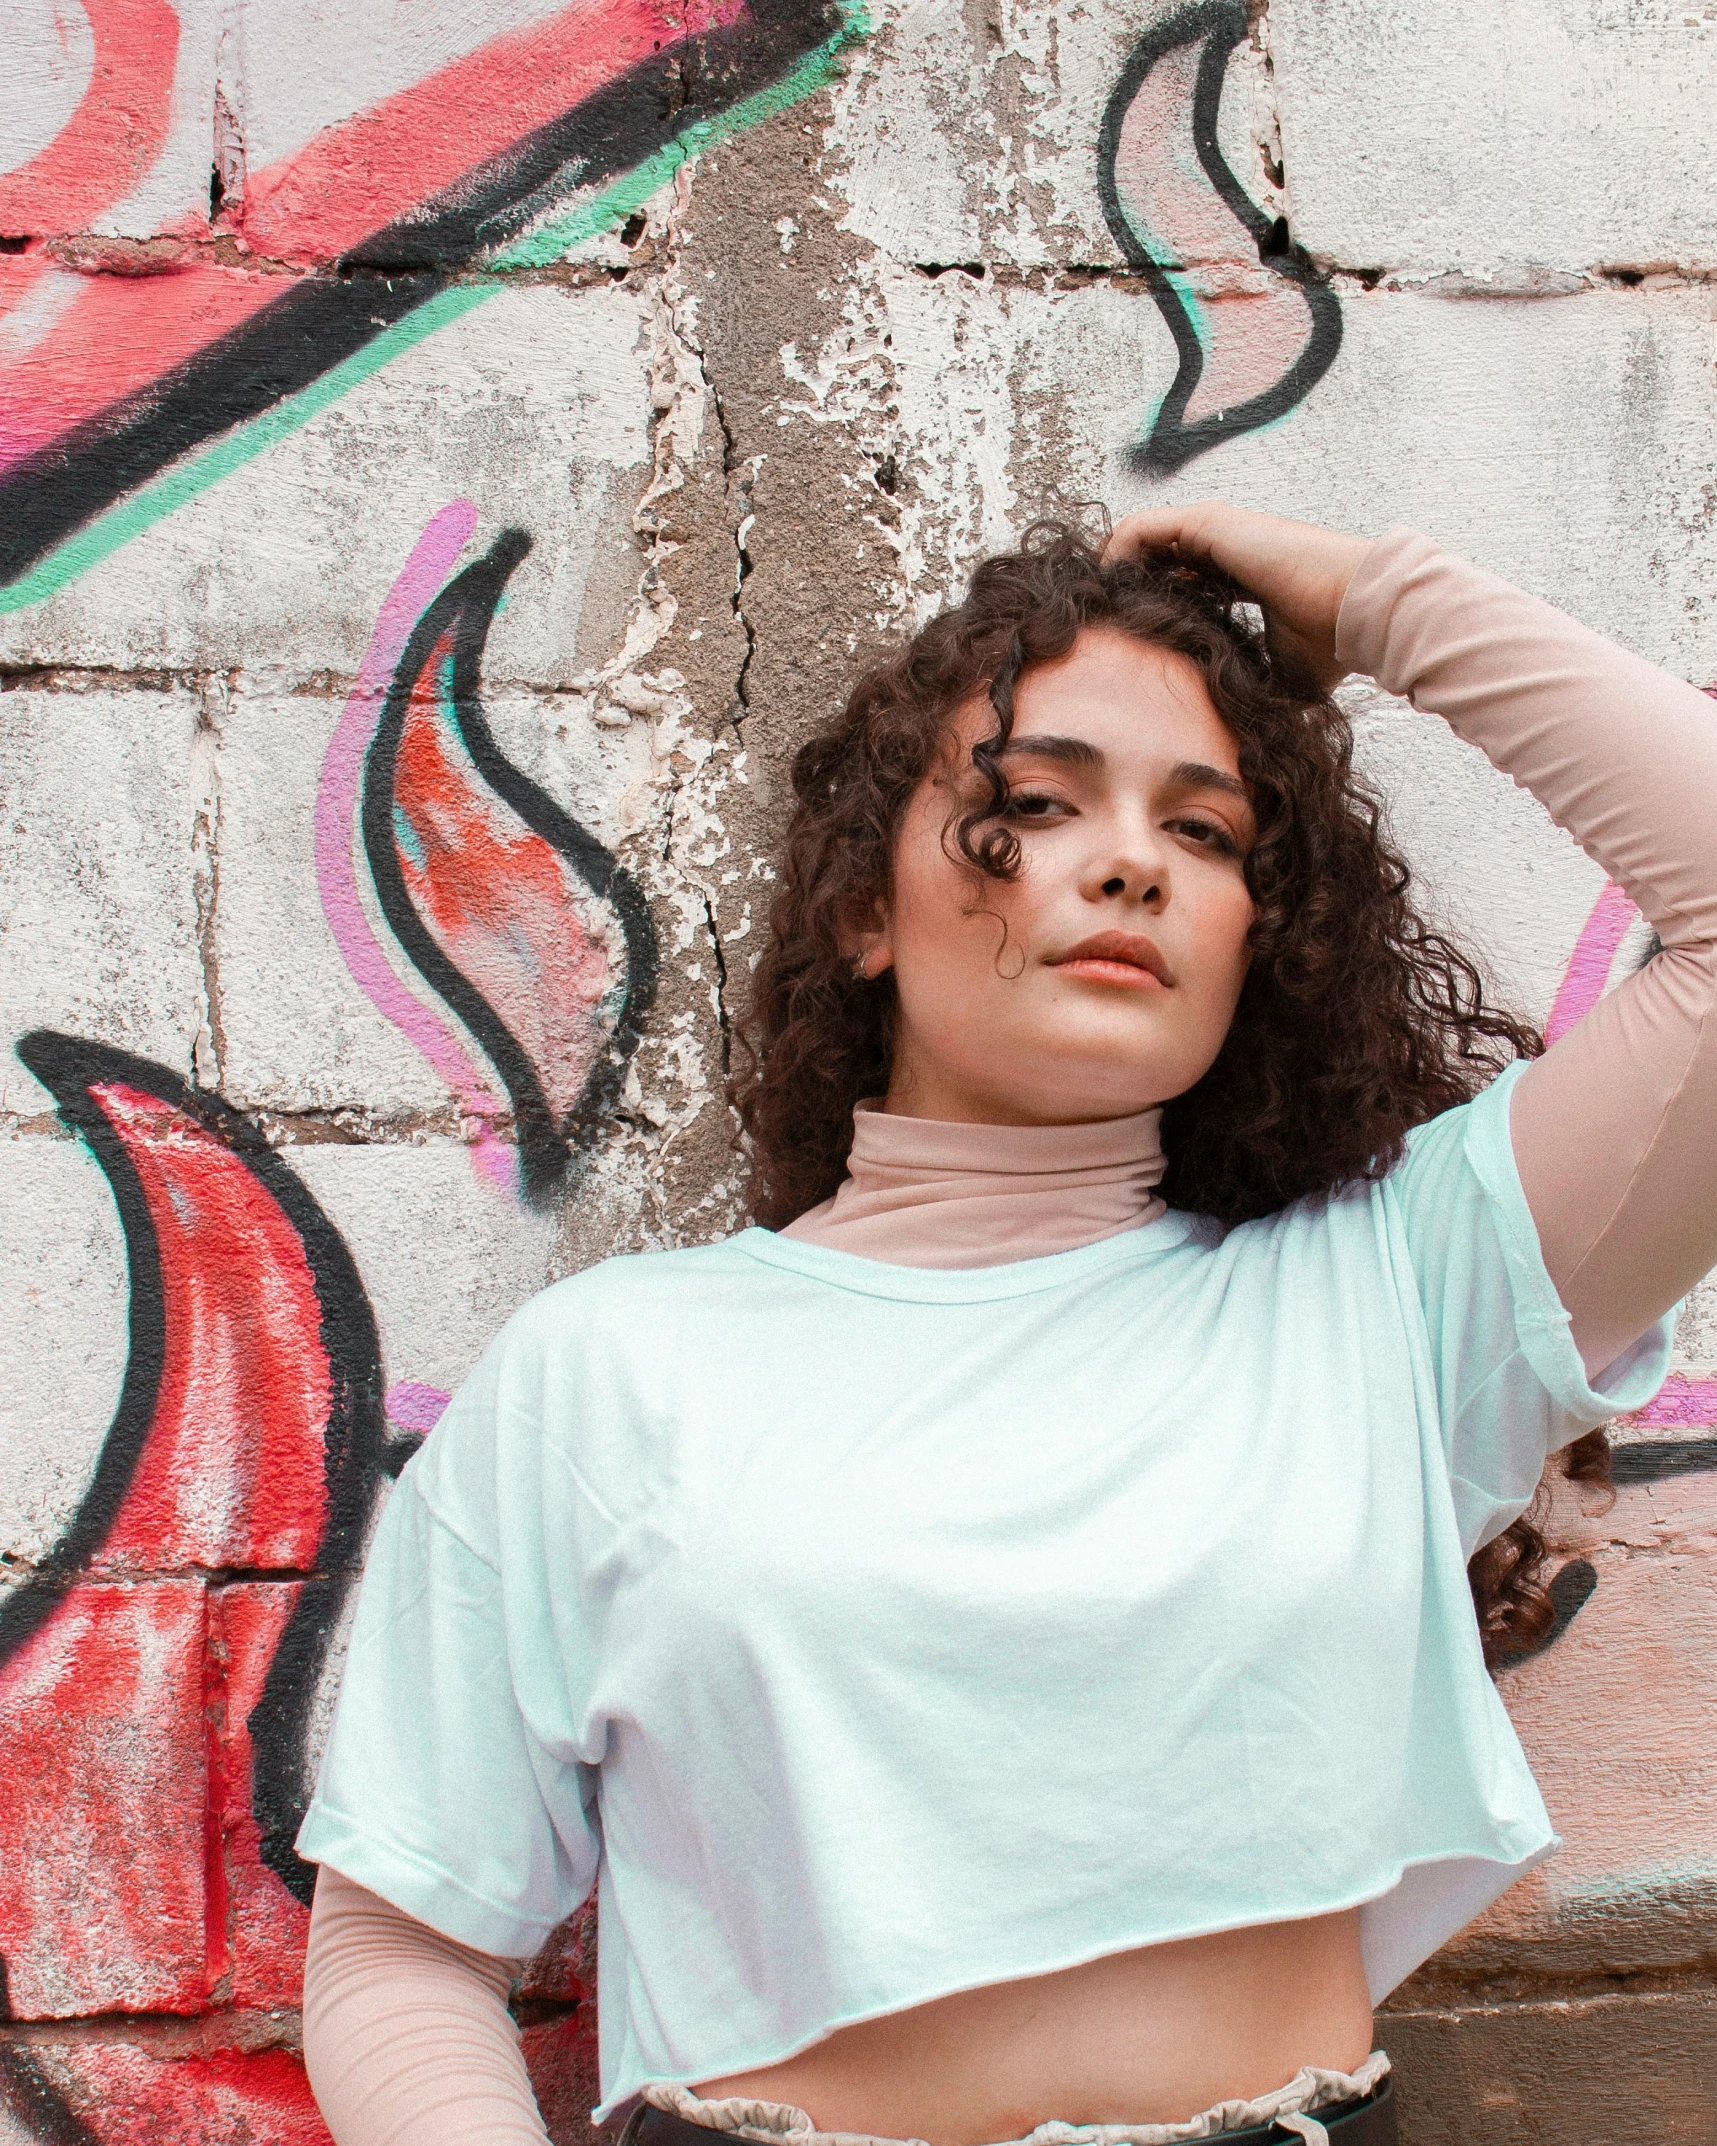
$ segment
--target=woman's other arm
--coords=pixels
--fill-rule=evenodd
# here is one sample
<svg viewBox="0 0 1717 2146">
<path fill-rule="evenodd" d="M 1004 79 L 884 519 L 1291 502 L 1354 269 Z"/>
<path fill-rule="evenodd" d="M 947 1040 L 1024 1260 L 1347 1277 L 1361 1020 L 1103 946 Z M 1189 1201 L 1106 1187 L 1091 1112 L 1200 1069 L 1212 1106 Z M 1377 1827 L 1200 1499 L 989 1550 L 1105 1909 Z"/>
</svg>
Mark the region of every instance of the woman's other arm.
<svg viewBox="0 0 1717 2146">
<path fill-rule="evenodd" d="M 547 2135 L 530 2084 L 506 1997 L 518 1963 L 495 1958 L 445 1937 L 324 1864 L 318 1872 L 306 1959 L 303 2016 L 304 2054 L 312 2089 L 337 2146 L 547 2146 Z"/>
<path fill-rule="evenodd" d="M 1717 1262 L 1717 828 L 1717 708 L 1705 695 L 1410 530 L 1394 530 L 1372 547 L 1354 578 L 1340 614 L 1339 654 L 1386 687 L 1435 712 L 1528 790 L 1634 900 L 1662 940 L 1662 952 L 1606 995 L 1522 1075 L 1511 1100 L 1510 1138 L 1545 1260 L 1589 1375 L 1598 1374 Z"/>
<path fill-rule="evenodd" d="M 1544 1257 L 1589 1375 L 1598 1374 L 1717 1262 L 1717 801 L 1717 708 L 1700 692 L 1408 529 L 1392 530 L 1375 544 L 1213 503 L 1126 519 L 1113 540 L 1124 550 L 1171 549 L 1214 560 L 1258 596 L 1280 637 L 1325 685 L 1354 668 L 1441 717 L 1529 791 L 1635 901 L 1664 942 L 1661 954 L 1603 998 L 1521 1077 L 1511 1100 L 1511 1142 Z"/>
</svg>

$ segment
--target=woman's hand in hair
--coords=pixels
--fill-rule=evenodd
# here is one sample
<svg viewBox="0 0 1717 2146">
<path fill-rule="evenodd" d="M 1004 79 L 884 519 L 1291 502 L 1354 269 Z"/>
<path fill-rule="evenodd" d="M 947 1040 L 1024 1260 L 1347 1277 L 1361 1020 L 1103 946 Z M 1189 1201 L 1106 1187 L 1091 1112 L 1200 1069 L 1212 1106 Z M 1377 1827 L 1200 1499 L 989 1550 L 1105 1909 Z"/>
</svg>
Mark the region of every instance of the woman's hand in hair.
<svg viewBox="0 0 1717 2146">
<path fill-rule="evenodd" d="M 1336 619 L 1348 584 L 1369 547 L 1368 541 L 1310 524 L 1240 508 L 1216 499 L 1128 514 L 1115 527 L 1104 552 L 1105 564 L 1164 555 L 1221 568 L 1263 608 L 1272 649 L 1308 673 L 1321 689 L 1327 691 L 1345 675 L 1335 651 Z"/>
</svg>

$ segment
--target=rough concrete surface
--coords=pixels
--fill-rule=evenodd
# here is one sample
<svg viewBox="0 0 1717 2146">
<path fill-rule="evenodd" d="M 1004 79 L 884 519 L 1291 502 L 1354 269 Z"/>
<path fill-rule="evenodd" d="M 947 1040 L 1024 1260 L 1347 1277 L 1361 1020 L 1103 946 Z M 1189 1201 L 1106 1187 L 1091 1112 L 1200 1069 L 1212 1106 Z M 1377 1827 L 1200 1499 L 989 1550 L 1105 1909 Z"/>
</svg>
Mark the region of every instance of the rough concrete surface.
<svg viewBox="0 0 1717 2146">
<path fill-rule="evenodd" d="M 287 1851 L 335 1689 L 354 1572 L 394 1471 L 515 1304 L 610 1251 L 710 1239 L 744 1218 L 723 1080 L 767 901 L 792 749 L 857 675 L 1034 516 L 1218 494 L 1365 532 L 1411 521 L 1703 685 L 1717 679 L 1717 17 L 1703 0 L 1196 0 L 723 0 L 13 0 L 0 140 L 0 1703 L 10 1786 L 0 1818 L 0 2141 L 320 2146 L 296 2045 L 306 1875 Z M 1566 1847 L 1393 1995 L 1378 2030 L 1399 2061 L 1408 2144 L 1717 2141 L 1717 1283 L 1684 1307 L 1671 1385 L 1618 1439 L 1618 1497 L 1603 1513 L 1556 1494 L 1557 1633 L 1501 1679 Z M 1526 1015 L 1549 1018 L 1608 915 L 1600 869 L 1439 722 L 1353 684 L 1358 752 L 1430 911 Z M 586 2141 L 594 2087 L 589 1930 L 563 1931 L 518 1993 L 528 2057 L 557 2142 Z M 1614 942 L 1613 977 L 1651 951 L 1637 918 Z"/>
</svg>

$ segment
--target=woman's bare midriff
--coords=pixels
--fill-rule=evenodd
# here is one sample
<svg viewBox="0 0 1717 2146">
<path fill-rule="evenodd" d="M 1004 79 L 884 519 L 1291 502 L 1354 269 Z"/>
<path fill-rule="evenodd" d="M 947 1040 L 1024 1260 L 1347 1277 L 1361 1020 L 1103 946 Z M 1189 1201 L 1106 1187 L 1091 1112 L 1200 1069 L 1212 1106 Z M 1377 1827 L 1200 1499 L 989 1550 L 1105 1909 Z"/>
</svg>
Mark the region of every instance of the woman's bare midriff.
<svg viewBox="0 0 1717 2146">
<path fill-rule="evenodd" d="M 1052 1974 L 988 1985 L 843 2028 L 783 2063 L 699 2083 L 704 2099 L 741 2095 L 800 2107 L 818 2129 L 927 2140 L 930 2146 L 979 2146 L 1020 2138 L 1042 2121 L 1140 2123 L 1183 2121 L 1220 2100 L 1268 2094 L 1306 2064 L 1352 2071 L 1371 2050 L 1372 2014 L 1360 1953 L 1358 1910 L 1309 1919 L 1248 1928 L 1115 1954 Z"/>
</svg>

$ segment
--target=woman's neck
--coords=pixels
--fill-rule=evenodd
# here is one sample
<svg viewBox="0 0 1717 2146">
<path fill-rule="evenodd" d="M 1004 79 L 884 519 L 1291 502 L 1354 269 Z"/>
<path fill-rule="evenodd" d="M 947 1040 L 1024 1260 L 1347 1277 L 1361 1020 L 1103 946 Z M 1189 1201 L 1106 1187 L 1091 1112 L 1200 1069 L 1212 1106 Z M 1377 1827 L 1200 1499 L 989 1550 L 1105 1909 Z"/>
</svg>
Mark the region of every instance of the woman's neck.
<svg viewBox="0 0 1717 2146">
<path fill-rule="evenodd" d="M 848 1174 L 833 1196 L 788 1226 L 783 1235 L 901 1266 L 979 1268 L 1070 1250 L 1148 1223 L 1165 1210 L 1154 1190 L 1166 1167 L 1160 1141 L 1160 1107 L 1119 1119 L 1069 1126 L 997 1126 L 912 1118 L 889 1113 L 872 1100 L 856 1106 Z"/>
</svg>

